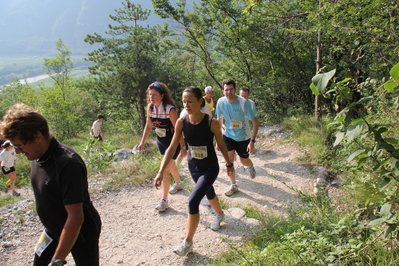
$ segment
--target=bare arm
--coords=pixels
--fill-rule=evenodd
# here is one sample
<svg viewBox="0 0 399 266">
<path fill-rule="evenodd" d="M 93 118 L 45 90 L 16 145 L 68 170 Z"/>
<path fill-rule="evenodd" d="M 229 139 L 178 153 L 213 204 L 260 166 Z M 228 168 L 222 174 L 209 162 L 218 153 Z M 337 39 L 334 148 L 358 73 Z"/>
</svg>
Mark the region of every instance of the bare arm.
<svg viewBox="0 0 399 266">
<path fill-rule="evenodd" d="M 221 152 L 226 161 L 226 165 L 231 163 L 229 157 L 227 148 L 225 143 L 223 140 L 223 138 L 220 125 L 218 121 L 219 120 L 213 119 L 211 126 L 211 131 L 212 131 L 214 135 L 216 140 L 217 146 Z M 227 172 L 228 176 L 230 176 L 234 168 L 232 167 L 227 167 Z"/>
<path fill-rule="evenodd" d="M 176 110 L 175 109 L 171 109 L 170 114 L 170 119 L 172 123 L 173 127 L 174 126 L 176 132 L 176 123 L 178 119 L 178 115 Z M 183 137 L 183 135 L 182 133 L 180 140 L 179 138 L 179 142 L 182 148 L 185 145 Z"/>
<path fill-rule="evenodd" d="M 220 127 L 220 131 L 222 132 L 223 130 L 223 118 L 218 117 L 217 119 L 219 127 Z M 215 150 L 216 149 L 218 151 L 220 151 L 220 149 L 218 145 L 218 142 L 216 142 Z M 216 136 L 216 135 L 214 132 L 215 136 Z"/>
<path fill-rule="evenodd" d="M 144 151 L 144 149 L 145 143 L 147 139 L 150 134 L 152 127 L 152 125 L 150 117 L 147 111 L 147 115 L 146 124 L 144 128 L 143 134 L 139 145 L 138 148 L 140 152 Z"/>
<path fill-rule="evenodd" d="M 251 140 L 255 140 L 257 136 L 259 127 L 259 122 L 257 118 L 256 117 L 251 120 L 253 127 L 252 131 L 252 135 Z M 255 149 L 254 145 L 255 146 L 253 141 L 250 141 L 249 146 L 248 144 L 248 149 L 249 153 L 253 153 Z"/>
<path fill-rule="evenodd" d="M 79 235 L 82 223 L 83 223 L 84 219 L 82 203 L 76 203 L 78 204 L 64 205 L 68 215 L 62 231 L 60 237 L 58 245 L 55 252 L 53 256 L 54 259 L 60 259 L 65 260 L 70 251 L 75 243 Z"/>
<path fill-rule="evenodd" d="M 183 123 L 183 119 L 181 118 L 177 120 L 175 127 L 175 131 L 171 142 L 162 160 L 160 168 L 157 175 L 154 180 L 154 185 L 157 189 L 161 186 L 163 177 L 163 173 L 171 160 L 176 151 L 176 149 L 182 137 Z"/>
</svg>

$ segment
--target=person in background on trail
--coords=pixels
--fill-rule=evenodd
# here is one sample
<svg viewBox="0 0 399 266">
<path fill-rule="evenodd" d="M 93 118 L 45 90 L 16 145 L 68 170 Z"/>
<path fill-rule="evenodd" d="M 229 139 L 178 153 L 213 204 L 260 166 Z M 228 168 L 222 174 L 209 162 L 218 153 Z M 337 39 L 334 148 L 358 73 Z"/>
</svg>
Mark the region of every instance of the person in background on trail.
<svg viewBox="0 0 399 266">
<path fill-rule="evenodd" d="M 91 128 L 90 132 L 90 136 L 94 138 L 92 142 L 98 141 L 100 145 L 103 143 L 104 135 L 102 127 L 102 124 L 104 120 L 104 116 L 100 114 L 98 115 L 97 116 L 97 120 L 93 122 L 92 128 Z"/>
<path fill-rule="evenodd" d="M 164 83 L 158 82 L 154 82 L 148 86 L 147 91 L 148 97 L 147 118 L 146 122 L 140 143 L 138 147 L 139 151 L 143 152 L 145 147 L 145 143 L 153 127 L 155 128 L 157 148 L 163 157 L 170 144 L 175 130 L 175 125 L 178 118 L 175 101 L 172 98 L 169 89 Z M 166 169 L 166 176 L 169 172 L 173 176 L 175 183 L 171 188 L 170 185 L 170 178 L 165 178 L 162 183 L 162 198 L 160 202 L 156 207 L 158 211 L 162 212 L 169 208 L 168 193 L 173 194 L 183 189 L 175 161 L 180 152 L 180 147 L 185 146 L 182 136 L 180 139 L 180 144 L 175 151 L 173 158 L 168 165 Z M 183 158 L 185 155 L 185 151 L 182 151 Z"/>
<path fill-rule="evenodd" d="M 17 154 L 22 153 L 31 163 L 31 172 L 30 177 L 35 199 L 37 213 L 45 228 L 35 248 L 34 266 L 60 266 L 65 264 L 65 259 L 71 251 L 76 266 L 99 266 L 99 238 L 101 230 L 101 220 L 89 197 L 86 165 L 80 156 L 71 148 L 57 141 L 49 131 L 48 122 L 41 114 L 25 104 L 16 104 L 6 112 L 0 125 L 0 136 L 10 141 Z"/>
<path fill-rule="evenodd" d="M 258 131 L 259 123 L 256 117 L 256 112 L 252 109 L 249 101 L 240 96 L 236 95 L 236 85 L 234 80 L 230 79 L 227 79 L 222 82 L 223 88 L 223 92 L 225 96 L 219 99 L 216 106 L 216 114 L 221 125 L 224 123 L 225 132 L 223 138 L 229 152 L 230 163 L 234 161 L 234 158 L 236 151 L 239 156 L 242 164 L 249 169 L 250 176 L 252 179 L 256 177 L 256 172 L 252 162 L 248 155 L 254 151 L 254 145 Z M 229 176 L 231 183 L 230 188 L 225 193 L 226 196 L 230 196 L 239 191 L 238 190 L 235 175 L 235 169 L 233 169 L 233 173 Z M 252 122 L 253 129 L 251 134 L 251 129 L 248 121 Z"/>
<path fill-rule="evenodd" d="M 239 95 L 249 101 L 253 110 L 254 110 L 256 114 L 257 113 L 254 101 L 253 101 L 249 99 L 250 93 L 250 89 L 247 87 L 241 87 L 240 90 Z"/>
<path fill-rule="evenodd" d="M 193 238 L 199 223 L 199 206 L 202 199 L 205 195 L 216 213 L 216 217 L 209 227 L 213 230 L 218 230 L 225 217 L 214 189 L 213 184 L 218 176 L 219 170 L 218 160 L 213 143 L 214 136 L 222 154 L 227 162 L 229 158 L 228 152 L 222 137 L 221 129 L 218 120 L 200 111 L 204 101 L 200 88 L 191 86 L 186 88 L 183 93 L 183 104 L 186 111 L 187 115 L 177 120 L 174 135 L 171 143 L 163 159 L 158 173 L 154 181 L 154 185 L 157 189 L 166 177 L 168 178 L 166 170 L 178 146 L 183 133 L 188 146 L 188 152 L 187 157 L 189 170 L 192 177 L 195 182 L 195 186 L 189 196 L 187 226 L 185 240 L 173 251 L 180 256 L 184 256 L 193 250 Z M 232 162 L 226 165 L 228 176 L 232 173 L 234 168 Z"/>
<path fill-rule="evenodd" d="M 15 150 L 13 146 L 11 145 L 10 141 L 5 141 L 1 146 L 3 150 L 1 151 L 0 156 L 1 165 L 2 171 L 7 177 L 9 179 L 8 184 L 9 182 L 12 193 L 12 195 L 17 197 L 20 196 L 20 192 L 19 194 L 15 189 L 15 184 L 17 176 L 16 175 L 15 167 L 14 167 L 16 163 L 15 160 Z"/>
<path fill-rule="evenodd" d="M 215 100 L 213 96 L 213 92 L 214 90 L 211 86 L 207 86 L 206 88 L 205 86 L 205 96 L 203 98 L 205 99 L 205 103 L 209 106 L 211 111 L 213 115 L 215 111 Z"/>
</svg>

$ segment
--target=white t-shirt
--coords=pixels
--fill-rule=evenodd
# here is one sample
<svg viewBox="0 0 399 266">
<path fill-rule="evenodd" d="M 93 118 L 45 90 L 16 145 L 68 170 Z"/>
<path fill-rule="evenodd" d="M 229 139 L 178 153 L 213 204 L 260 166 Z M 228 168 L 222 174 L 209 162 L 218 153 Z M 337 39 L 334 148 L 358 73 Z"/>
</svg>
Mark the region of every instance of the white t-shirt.
<svg viewBox="0 0 399 266">
<path fill-rule="evenodd" d="M 208 104 L 205 104 L 204 107 L 201 107 L 201 112 L 202 112 L 209 115 L 210 118 L 214 117 L 213 116 L 210 108 Z M 186 114 L 187 116 L 187 113 L 185 109 L 184 108 L 181 112 L 179 117 L 181 118 L 185 116 Z"/>
<path fill-rule="evenodd" d="M 0 154 L 1 167 L 2 166 L 6 167 L 10 167 L 14 166 L 15 156 L 15 149 L 13 148 L 8 151 L 5 148 Z"/>
<path fill-rule="evenodd" d="M 94 135 L 92 135 L 92 132 L 90 132 L 91 137 L 92 136 L 97 137 L 99 136 L 101 131 L 100 130 L 102 126 L 102 122 L 100 122 L 97 120 L 95 121 L 94 122 L 92 126 L 93 132 Z"/>
</svg>

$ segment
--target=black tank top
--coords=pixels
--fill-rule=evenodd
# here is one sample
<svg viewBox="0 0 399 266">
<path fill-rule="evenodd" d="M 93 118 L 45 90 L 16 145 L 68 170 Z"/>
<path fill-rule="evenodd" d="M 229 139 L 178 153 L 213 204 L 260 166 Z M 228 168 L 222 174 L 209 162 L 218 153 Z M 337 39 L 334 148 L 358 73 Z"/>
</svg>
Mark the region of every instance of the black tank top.
<svg viewBox="0 0 399 266">
<path fill-rule="evenodd" d="M 183 129 L 185 140 L 188 145 L 188 153 L 187 158 L 188 162 L 193 163 L 198 166 L 203 166 L 218 165 L 218 160 L 215 151 L 214 147 L 213 142 L 214 135 L 210 129 L 210 124 L 213 120 L 209 120 L 209 115 L 205 113 L 204 117 L 200 123 L 196 125 L 191 124 L 189 121 L 188 115 L 185 116 L 183 120 Z"/>
</svg>

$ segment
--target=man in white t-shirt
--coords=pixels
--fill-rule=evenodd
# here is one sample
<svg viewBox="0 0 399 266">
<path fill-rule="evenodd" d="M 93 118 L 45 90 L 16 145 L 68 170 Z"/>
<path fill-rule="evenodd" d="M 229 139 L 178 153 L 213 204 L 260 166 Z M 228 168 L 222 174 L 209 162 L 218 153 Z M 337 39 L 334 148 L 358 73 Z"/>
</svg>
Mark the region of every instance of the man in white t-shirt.
<svg viewBox="0 0 399 266">
<path fill-rule="evenodd" d="M 94 122 L 90 131 L 90 137 L 91 135 L 94 139 L 94 141 L 98 141 L 100 144 L 101 145 L 103 141 L 104 135 L 102 128 L 102 124 L 104 119 L 104 116 L 100 114 L 97 116 L 97 120 L 95 121 Z"/>
</svg>

